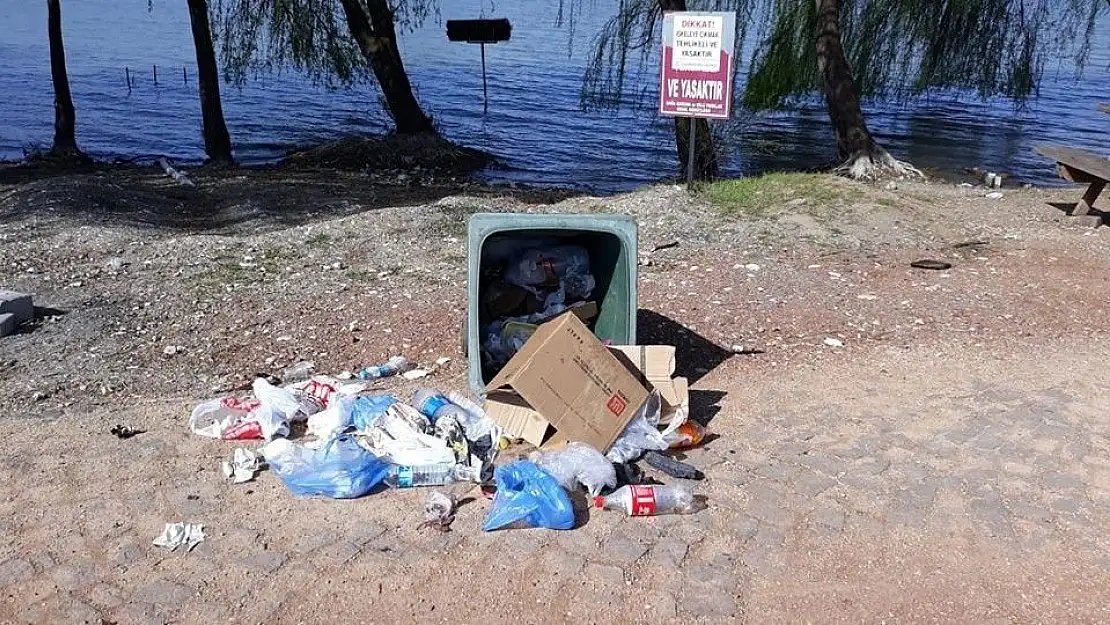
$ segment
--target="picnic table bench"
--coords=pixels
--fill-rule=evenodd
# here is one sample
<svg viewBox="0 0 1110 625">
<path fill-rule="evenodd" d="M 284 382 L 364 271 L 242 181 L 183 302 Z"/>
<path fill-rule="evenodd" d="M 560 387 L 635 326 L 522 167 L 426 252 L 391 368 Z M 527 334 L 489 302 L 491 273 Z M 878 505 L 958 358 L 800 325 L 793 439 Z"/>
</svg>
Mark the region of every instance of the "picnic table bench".
<svg viewBox="0 0 1110 625">
<path fill-rule="evenodd" d="M 1089 184 L 1087 191 L 1069 214 L 1074 215 L 1087 215 L 1092 211 L 1097 198 L 1110 181 L 1110 159 L 1088 151 L 1072 148 L 1044 146 L 1035 148 L 1036 153 L 1056 161 L 1059 175 L 1064 179 L 1071 182 Z"/>
</svg>

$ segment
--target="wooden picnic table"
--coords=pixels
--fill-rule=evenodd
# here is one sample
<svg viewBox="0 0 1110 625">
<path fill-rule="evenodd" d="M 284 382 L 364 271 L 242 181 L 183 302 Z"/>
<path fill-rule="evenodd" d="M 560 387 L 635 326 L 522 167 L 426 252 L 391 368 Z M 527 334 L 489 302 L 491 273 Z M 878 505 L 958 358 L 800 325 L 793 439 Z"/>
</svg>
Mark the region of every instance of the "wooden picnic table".
<svg viewBox="0 0 1110 625">
<path fill-rule="evenodd" d="M 1095 153 L 1073 148 L 1044 146 L 1035 148 L 1036 153 L 1056 161 L 1059 175 L 1064 179 L 1071 182 L 1089 184 L 1087 191 L 1069 215 L 1087 215 L 1094 209 L 1094 203 L 1100 194 L 1110 181 L 1110 160 Z"/>
</svg>

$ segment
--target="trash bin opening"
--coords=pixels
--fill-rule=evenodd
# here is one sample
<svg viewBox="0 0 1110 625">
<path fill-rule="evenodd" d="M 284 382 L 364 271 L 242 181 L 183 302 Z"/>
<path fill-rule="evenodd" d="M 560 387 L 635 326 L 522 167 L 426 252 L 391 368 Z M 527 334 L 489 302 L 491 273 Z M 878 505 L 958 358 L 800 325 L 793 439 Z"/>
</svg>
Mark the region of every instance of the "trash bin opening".
<svg viewBox="0 0 1110 625">
<path fill-rule="evenodd" d="M 483 383 L 488 383 L 527 339 L 536 325 L 569 309 L 573 310 L 601 340 L 626 341 L 629 333 L 628 312 L 632 296 L 628 282 L 630 254 L 623 246 L 620 238 L 612 233 L 579 229 L 520 229 L 495 232 L 481 241 L 478 280 L 478 338 L 481 357 Z"/>
</svg>

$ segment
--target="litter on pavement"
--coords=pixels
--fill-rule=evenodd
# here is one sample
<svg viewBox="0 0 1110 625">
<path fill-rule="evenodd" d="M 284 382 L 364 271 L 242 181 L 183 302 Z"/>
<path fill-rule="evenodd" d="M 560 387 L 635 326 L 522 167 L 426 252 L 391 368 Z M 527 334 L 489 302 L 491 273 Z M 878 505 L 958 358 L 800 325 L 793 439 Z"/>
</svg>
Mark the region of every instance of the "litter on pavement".
<svg viewBox="0 0 1110 625">
<path fill-rule="evenodd" d="M 152 541 L 155 546 L 166 548 L 173 551 L 180 547 L 184 546 L 186 552 L 192 551 L 197 545 L 205 539 L 203 525 L 191 523 L 177 522 L 179 523 L 167 523 L 162 533 Z"/>
<path fill-rule="evenodd" d="M 531 527 L 567 530 L 577 526 L 575 501 L 636 516 L 693 513 L 697 508 L 688 486 L 655 483 L 635 464 L 640 460 L 672 477 L 691 480 L 703 477 L 696 468 L 670 455 L 704 443 L 706 428 L 691 420 L 686 378 L 676 377 L 674 346 L 611 346 L 602 344 L 573 309 L 529 328 L 487 387 L 483 404 L 461 393 L 419 387 L 410 395 L 373 389 L 378 386 L 403 384 L 402 374 L 416 370 L 403 355 L 359 371 L 356 381 L 312 373 L 311 363 L 295 366 L 288 372 L 293 383 L 280 386 L 264 378 L 255 379 L 249 395 L 222 397 L 203 402 L 192 411 L 187 425 L 195 434 L 215 439 L 260 441 L 260 449 L 237 448 L 220 468 L 231 483 L 249 482 L 265 467 L 294 495 L 351 499 L 390 489 L 442 487 L 429 493 L 420 526 L 449 532 L 463 493 L 476 487 L 493 492 L 483 530 Z M 549 304 L 589 294 L 593 279 L 573 272 L 579 252 L 567 249 L 565 258 L 554 265 L 564 300 L 545 293 Z M 170 525 L 156 543 L 172 548 L 204 539 L 200 526 Z M 506 280 L 539 287 L 539 275 L 506 273 Z M 502 451 L 522 444 L 536 448 L 529 454 L 523 449 L 507 462 L 498 462 Z M 441 358 L 427 373 L 447 367 L 451 361 Z M 544 290 L 527 291 L 538 301 Z M 552 367 L 551 362 L 572 363 L 576 366 Z"/>
</svg>

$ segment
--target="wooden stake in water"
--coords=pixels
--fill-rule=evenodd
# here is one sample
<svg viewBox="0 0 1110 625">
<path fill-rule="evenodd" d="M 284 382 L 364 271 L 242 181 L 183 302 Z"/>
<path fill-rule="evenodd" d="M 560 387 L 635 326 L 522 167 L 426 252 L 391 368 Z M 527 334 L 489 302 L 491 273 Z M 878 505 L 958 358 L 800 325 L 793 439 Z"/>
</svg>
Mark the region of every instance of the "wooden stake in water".
<svg viewBox="0 0 1110 625">
<path fill-rule="evenodd" d="M 154 85 L 157 86 L 158 82 L 157 70 L 157 66 L 155 64 L 153 67 L 153 73 Z"/>
<path fill-rule="evenodd" d="M 183 66 L 182 71 L 183 69 L 183 84 L 188 87 L 188 82 L 187 71 L 186 67 Z"/>
<path fill-rule="evenodd" d="M 484 113 L 488 114 L 488 94 L 487 81 L 486 68 L 485 45 L 483 42 L 480 47 L 481 47 L 482 72 L 483 84 Z"/>
<path fill-rule="evenodd" d="M 128 90 L 130 95 L 132 89 L 132 83 L 130 75 L 129 68 L 125 66 L 125 76 Z"/>
</svg>

